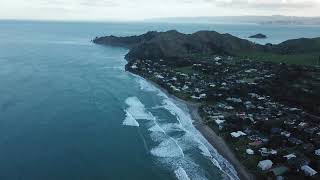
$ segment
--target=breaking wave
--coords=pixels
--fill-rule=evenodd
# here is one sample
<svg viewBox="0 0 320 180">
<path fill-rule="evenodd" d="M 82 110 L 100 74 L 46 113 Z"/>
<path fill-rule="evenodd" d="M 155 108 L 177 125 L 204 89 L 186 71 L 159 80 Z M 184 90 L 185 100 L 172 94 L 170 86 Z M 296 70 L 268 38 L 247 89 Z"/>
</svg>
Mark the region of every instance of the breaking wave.
<svg viewBox="0 0 320 180">
<path fill-rule="evenodd" d="M 188 154 L 188 152 L 193 152 L 197 148 L 205 158 L 209 159 L 211 163 L 219 169 L 227 179 L 233 179 L 238 180 L 239 178 L 233 166 L 219 154 L 216 150 L 202 135 L 193 125 L 193 121 L 186 106 L 185 105 L 170 98 L 158 88 L 139 76 L 137 82 L 138 82 L 141 90 L 148 92 L 156 92 L 158 96 L 162 97 L 162 101 L 161 106 L 154 107 L 153 110 L 163 109 L 167 111 L 176 118 L 177 122 L 158 123 L 159 119 L 153 118 L 153 125 L 149 128 L 151 139 L 155 142 L 159 143 L 157 146 L 151 149 L 151 154 L 162 159 L 162 161 L 171 166 L 178 179 L 190 179 L 189 176 L 193 179 L 206 179 L 205 173 L 203 171 Z"/>
<path fill-rule="evenodd" d="M 155 132 L 160 132 L 165 133 L 163 129 L 157 124 L 156 124 L 147 130 L 150 130 L 148 131 Z"/>
<path fill-rule="evenodd" d="M 125 102 L 129 107 L 126 110 L 127 112 L 131 114 L 133 118 L 141 120 L 154 120 L 155 118 L 151 113 L 151 112 L 146 111 L 145 107 L 137 97 L 130 97 L 126 99 Z"/>
<path fill-rule="evenodd" d="M 174 171 L 176 176 L 178 180 L 190 180 L 190 179 L 186 172 L 183 168 L 179 167 L 178 169 Z"/>
<path fill-rule="evenodd" d="M 158 90 L 153 86 L 149 85 L 151 84 L 146 81 L 140 78 L 138 78 L 137 81 L 139 83 L 140 87 L 140 89 L 146 91 L 150 92 L 154 92 Z"/>
<path fill-rule="evenodd" d="M 170 138 L 168 138 L 162 142 L 156 147 L 152 149 L 151 150 L 151 154 L 155 156 L 164 158 L 173 157 L 183 157 L 184 155 L 182 148 L 180 147 L 176 141 Z"/>
<path fill-rule="evenodd" d="M 138 124 L 137 120 L 131 115 L 132 114 L 127 111 L 126 112 L 126 117 L 124 121 L 123 120 L 123 125 L 130 126 L 134 126 L 139 127 L 139 122 Z"/>
<path fill-rule="evenodd" d="M 123 125 L 128 126 L 134 126 L 139 127 L 139 124 L 137 120 L 154 120 L 155 118 L 151 113 L 146 111 L 145 107 L 137 97 L 130 97 L 126 99 L 125 102 L 128 106 L 129 107 L 125 110 L 126 116 L 124 122 L 123 120 Z"/>
</svg>

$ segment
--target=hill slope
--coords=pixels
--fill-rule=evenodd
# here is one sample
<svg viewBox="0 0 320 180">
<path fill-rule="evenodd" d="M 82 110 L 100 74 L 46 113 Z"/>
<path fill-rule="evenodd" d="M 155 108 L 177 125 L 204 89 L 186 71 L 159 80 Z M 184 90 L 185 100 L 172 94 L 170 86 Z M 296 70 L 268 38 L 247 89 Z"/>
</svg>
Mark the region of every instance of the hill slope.
<svg viewBox="0 0 320 180">
<path fill-rule="evenodd" d="M 168 60 L 177 59 L 183 59 L 193 57 L 201 57 L 201 56 L 217 54 L 219 55 L 242 56 L 254 58 L 260 57 L 268 59 L 277 58 L 296 56 L 299 57 L 303 54 L 303 56 L 311 54 L 310 58 L 314 59 L 316 62 L 319 55 L 320 49 L 320 38 L 307 39 L 305 38 L 285 41 L 285 42 L 275 45 L 259 45 L 247 40 L 236 37 L 229 34 L 223 34 L 213 31 L 201 31 L 191 34 L 184 34 L 174 30 L 164 32 L 156 32 L 152 31 L 139 36 L 121 37 L 109 36 L 96 38 L 92 42 L 99 44 L 125 47 L 130 49 L 130 51 L 126 57 L 128 60 L 133 59 L 164 59 Z"/>
</svg>

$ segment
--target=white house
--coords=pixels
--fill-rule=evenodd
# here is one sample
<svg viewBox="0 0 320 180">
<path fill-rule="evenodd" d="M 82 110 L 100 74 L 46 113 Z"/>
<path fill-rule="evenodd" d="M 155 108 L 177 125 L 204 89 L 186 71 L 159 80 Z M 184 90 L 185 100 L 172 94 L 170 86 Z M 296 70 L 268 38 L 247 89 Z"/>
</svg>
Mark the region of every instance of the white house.
<svg viewBox="0 0 320 180">
<path fill-rule="evenodd" d="M 301 167 L 301 170 L 308 176 L 315 176 L 313 175 L 317 174 L 317 172 L 309 166 L 307 165 L 305 165 Z"/>
<path fill-rule="evenodd" d="M 247 149 L 246 152 L 247 154 L 252 155 L 254 154 L 254 151 L 251 149 Z"/>
<path fill-rule="evenodd" d="M 294 154 L 290 154 L 285 156 L 284 157 L 288 160 L 292 158 L 296 158 L 296 155 Z"/>
<path fill-rule="evenodd" d="M 135 64 L 130 67 L 133 69 L 137 69 L 138 68 L 136 64 Z"/>
<path fill-rule="evenodd" d="M 258 163 L 258 167 L 262 170 L 265 171 L 263 170 L 267 170 L 271 168 L 273 164 L 274 163 L 270 160 L 263 160 L 265 161 L 261 161 Z"/>
<path fill-rule="evenodd" d="M 156 77 L 160 79 L 164 79 L 164 77 L 160 75 L 156 75 Z"/>
<path fill-rule="evenodd" d="M 242 136 L 246 136 L 246 134 L 245 133 L 241 131 L 236 131 L 238 132 L 234 132 L 230 133 L 232 137 L 237 138 L 241 137 Z"/>
<path fill-rule="evenodd" d="M 220 61 L 222 58 L 218 56 L 213 59 L 216 61 Z"/>
<path fill-rule="evenodd" d="M 224 123 L 225 121 L 226 120 L 221 120 L 217 119 L 216 121 L 215 119 L 215 123 L 218 125 L 220 125 Z"/>
</svg>

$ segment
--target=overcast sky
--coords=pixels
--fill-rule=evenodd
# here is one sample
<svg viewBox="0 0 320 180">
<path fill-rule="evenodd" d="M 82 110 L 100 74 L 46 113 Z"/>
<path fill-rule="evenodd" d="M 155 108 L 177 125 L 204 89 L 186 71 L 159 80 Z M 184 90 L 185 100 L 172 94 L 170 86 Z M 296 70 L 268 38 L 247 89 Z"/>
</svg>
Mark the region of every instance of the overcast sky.
<svg viewBox="0 0 320 180">
<path fill-rule="evenodd" d="M 278 15 L 301 16 L 320 16 L 320 0 L 0 0 L 0 19 L 39 19 L 62 20 L 138 20 L 157 17 L 208 16 L 223 16 L 246 15 Z"/>
</svg>

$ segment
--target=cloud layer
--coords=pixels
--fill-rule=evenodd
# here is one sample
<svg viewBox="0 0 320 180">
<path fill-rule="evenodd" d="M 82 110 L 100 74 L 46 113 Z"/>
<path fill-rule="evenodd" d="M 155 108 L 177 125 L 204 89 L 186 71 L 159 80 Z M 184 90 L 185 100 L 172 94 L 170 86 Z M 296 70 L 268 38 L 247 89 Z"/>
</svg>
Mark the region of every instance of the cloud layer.
<svg viewBox="0 0 320 180">
<path fill-rule="evenodd" d="M 319 5 L 319 1 L 317 0 L 207 0 L 222 6 L 236 6 L 254 8 L 261 8 L 263 9 L 268 8 L 285 9 L 289 9 L 293 8 L 296 9 L 312 7 L 312 6 Z"/>
<path fill-rule="evenodd" d="M 320 0 L 133 0 L 49 0 L 0 0 L 0 19 L 8 18 L 19 19 L 48 19 L 71 20 L 134 20 L 157 17 L 170 17 L 193 16 L 214 16 L 257 15 L 272 15 L 277 14 L 295 16 L 320 16 Z"/>
</svg>

